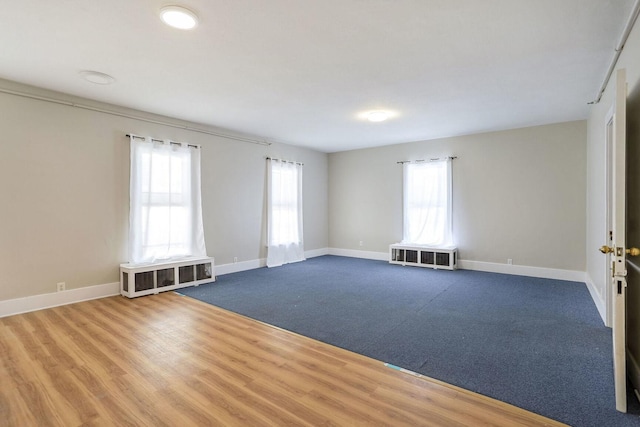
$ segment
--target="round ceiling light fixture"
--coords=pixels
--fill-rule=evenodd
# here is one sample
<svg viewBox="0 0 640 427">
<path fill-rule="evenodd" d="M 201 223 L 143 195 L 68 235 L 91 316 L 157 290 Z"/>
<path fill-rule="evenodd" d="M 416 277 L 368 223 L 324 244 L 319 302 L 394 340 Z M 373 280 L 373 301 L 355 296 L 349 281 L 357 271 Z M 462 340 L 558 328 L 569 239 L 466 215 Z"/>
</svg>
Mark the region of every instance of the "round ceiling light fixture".
<svg viewBox="0 0 640 427">
<path fill-rule="evenodd" d="M 391 115 L 389 112 L 385 111 L 373 111 L 368 113 L 367 114 L 367 119 L 371 122 L 381 122 L 387 120 Z"/>
<path fill-rule="evenodd" d="M 166 6 L 160 9 L 160 17 L 163 22 L 168 25 L 175 28 L 185 30 L 193 29 L 198 23 L 198 19 L 196 14 L 188 9 L 180 6 L 170 5 L 172 6 Z"/>
<path fill-rule="evenodd" d="M 94 84 L 107 85 L 111 84 L 115 82 L 115 78 L 107 74 L 95 71 L 86 70 L 80 72 L 80 75 L 86 80 Z"/>
</svg>

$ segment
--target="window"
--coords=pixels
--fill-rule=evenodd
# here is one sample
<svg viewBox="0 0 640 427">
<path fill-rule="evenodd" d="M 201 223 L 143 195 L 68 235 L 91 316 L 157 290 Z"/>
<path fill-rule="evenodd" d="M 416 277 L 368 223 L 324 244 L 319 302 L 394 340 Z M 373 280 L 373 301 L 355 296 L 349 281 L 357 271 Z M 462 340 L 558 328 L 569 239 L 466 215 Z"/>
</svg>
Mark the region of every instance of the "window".
<svg viewBox="0 0 640 427">
<path fill-rule="evenodd" d="M 268 159 L 268 247 L 267 266 L 271 267 L 293 262 L 304 260 L 302 216 L 302 165 L 297 163 L 289 162 L 273 159 Z"/>
<path fill-rule="evenodd" d="M 149 138 L 131 137 L 130 222 L 130 263 L 139 263 L 175 259 L 190 256 L 206 256 L 202 219 L 200 187 L 200 147 L 160 141 Z"/>
<path fill-rule="evenodd" d="M 403 243 L 419 244 L 433 246 L 445 247 L 453 245 L 452 234 L 451 159 L 415 163 L 404 163 L 403 168 L 404 181 L 403 190 Z"/>
</svg>

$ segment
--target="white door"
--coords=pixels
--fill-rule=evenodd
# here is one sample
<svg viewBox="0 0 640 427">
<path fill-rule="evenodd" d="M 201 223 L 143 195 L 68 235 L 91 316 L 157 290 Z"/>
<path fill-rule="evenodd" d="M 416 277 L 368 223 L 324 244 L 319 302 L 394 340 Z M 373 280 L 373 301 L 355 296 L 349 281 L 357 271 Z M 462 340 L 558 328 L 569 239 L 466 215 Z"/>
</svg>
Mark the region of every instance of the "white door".
<svg viewBox="0 0 640 427">
<path fill-rule="evenodd" d="M 600 249 L 606 253 L 610 253 L 611 271 L 611 286 L 607 294 L 611 295 L 611 322 L 613 338 L 613 356 L 616 408 L 619 412 L 626 412 L 627 408 L 626 393 L 626 300 L 626 256 L 627 252 L 625 239 L 626 221 L 626 201 L 625 197 L 626 187 L 625 175 L 626 159 L 626 73 L 624 69 L 616 71 L 615 99 L 611 119 L 607 123 L 607 138 L 611 138 L 611 190 L 610 197 L 611 229 L 609 234 L 610 240 Z"/>
</svg>

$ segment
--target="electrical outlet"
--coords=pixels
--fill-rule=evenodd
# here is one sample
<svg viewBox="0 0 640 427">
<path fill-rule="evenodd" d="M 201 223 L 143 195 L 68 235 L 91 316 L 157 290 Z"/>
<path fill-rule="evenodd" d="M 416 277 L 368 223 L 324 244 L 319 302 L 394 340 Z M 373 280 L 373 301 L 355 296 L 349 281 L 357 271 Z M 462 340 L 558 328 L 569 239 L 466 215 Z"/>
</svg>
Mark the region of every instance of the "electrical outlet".
<svg viewBox="0 0 640 427">
<path fill-rule="evenodd" d="M 513 263 L 513 259 L 509 258 L 508 260 L 507 258 L 507 263 L 508 265 L 512 265 Z"/>
<path fill-rule="evenodd" d="M 66 283 L 64 282 L 60 282 L 58 283 L 57 284 L 57 292 L 65 291 L 66 287 Z"/>
<path fill-rule="evenodd" d="M 238 261 L 238 257 L 234 257 L 233 260 L 234 263 L 237 263 Z"/>
<path fill-rule="evenodd" d="M 363 241 L 359 241 L 359 246 L 362 247 L 363 245 Z"/>
</svg>

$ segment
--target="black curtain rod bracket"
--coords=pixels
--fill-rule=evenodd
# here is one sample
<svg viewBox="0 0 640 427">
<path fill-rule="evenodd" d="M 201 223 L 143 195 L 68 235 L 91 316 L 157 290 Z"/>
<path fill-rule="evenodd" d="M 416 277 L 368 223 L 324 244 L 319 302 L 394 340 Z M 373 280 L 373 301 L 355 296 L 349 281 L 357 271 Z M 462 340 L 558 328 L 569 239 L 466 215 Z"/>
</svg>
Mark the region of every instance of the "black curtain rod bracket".
<svg viewBox="0 0 640 427">
<path fill-rule="evenodd" d="M 150 138 L 151 143 L 152 142 L 160 142 L 162 143 L 167 142 L 172 145 L 182 145 L 183 143 L 172 141 L 166 141 L 154 138 Z M 148 138 L 140 136 L 131 134 L 126 134 L 127 137 L 135 139 L 140 139 L 145 140 Z M 200 145 L 185 143 L 188 147 L 199 148 L 197 149 L 201 148 Z"/>
</svg>

